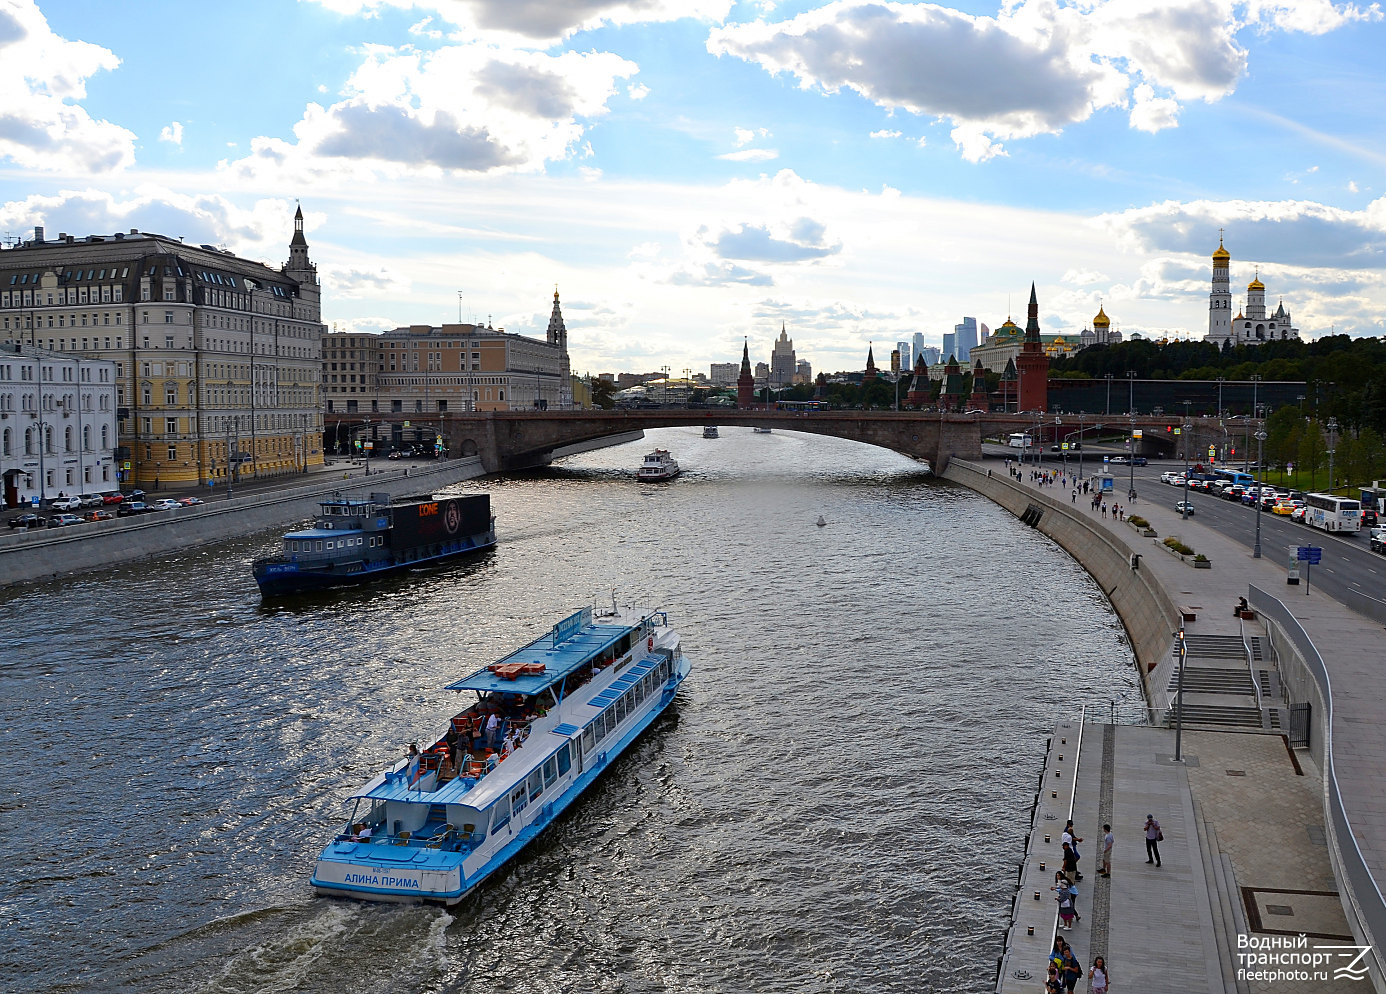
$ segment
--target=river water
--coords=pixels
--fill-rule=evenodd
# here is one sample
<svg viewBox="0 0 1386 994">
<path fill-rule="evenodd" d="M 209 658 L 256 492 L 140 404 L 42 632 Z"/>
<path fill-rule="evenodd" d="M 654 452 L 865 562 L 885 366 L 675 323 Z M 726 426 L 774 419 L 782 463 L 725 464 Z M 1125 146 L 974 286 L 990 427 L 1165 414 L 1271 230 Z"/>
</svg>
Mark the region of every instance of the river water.
<svg viewBox="0 0 1386 994">
<path fill-rule="evenodd" d="M 543 472 L 472 482 L 491 491 L 500 544 L 477 561 L 279 607 L 262 607 L 248 562 L 277 543 L 273 533 L 10 591 L 0 601 L 0 826 L 7 854 L 0 892 L 0 990 L 28 991 L 277 992 L 592 991 L 964 992 L 991 988 L 1047 732 L 1057 718 L 1113 700 L 1131 721 L 1143 710 L 1125 634 L 1099 589 L 1065 553 L 980 496 L 923 478 L 916 463 L 887 451 L 832 438 L 729 427 L 714 441 L 691 429 L 661 429 L 634 443 L 577 456 Z M 613 586 L 620 600 L 664 605 L 695 666 L 674 705 L 606 776 L 515 861 L 457 908 L 366 905 L 313 897 L 306 881 L 316 852 L 340 824 L 346 794 L 457 710 L 443 684 L 538 635 L 577 606 L 609 602 Z M 632 471 L 654 443 L 672 448 L 685 473 L 671 484 L 636 484 Z"/>
</svg>

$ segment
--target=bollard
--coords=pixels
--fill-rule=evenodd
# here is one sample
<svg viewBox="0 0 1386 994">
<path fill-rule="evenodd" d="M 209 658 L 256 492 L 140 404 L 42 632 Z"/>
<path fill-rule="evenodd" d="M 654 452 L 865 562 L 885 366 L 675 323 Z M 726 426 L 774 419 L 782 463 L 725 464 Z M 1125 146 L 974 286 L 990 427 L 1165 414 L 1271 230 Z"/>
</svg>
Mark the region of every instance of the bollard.
<svg viewBox="0 0 1386 994">
<path fill-rule="evenodd" d="M 1057 799 L 1057 792 L 1058 791 L 1055 790 L 1051 791 L 1051 798 L 1053 799 Z"/>
<path fill-rule="evenodd" d="M 1058 757 L 1059 761 L 1063 761 L 1064 757 L 1064 755 L 1059 753 Z"/>
<path fill-rule="evenodd" d="M 1049 833 L 1045 833 L 1044 840 L 1047 844 L 1051 842 L 1051 837 Z"/>
<path fill-rule="evenodd" d="M 1034 925 L 1027 925 L 1027 936 L 1034 936 Z"/>
<path fill-rule="evenodd" d="M 1066 737 L 1061 737 L 1061 744 L 1066 744 Z"/>
<path fill-rule="evenodd" d="M 1045 861 L 1040 861 L 1039 866 L 1040 871 L 1044 871 L 1046 866 Z"/>
<path fill-rule="evenodd" d="M 1040 891 L 1036 890 L 1034 893 L 1034 900 L 1040 900 Z"/>
<path fill-rule="evenodd" d="M 1055 770 L 1054 774 L 1056 779 L 1061 777 L 1061 771 L 1059 770 Z"/>
</svg>

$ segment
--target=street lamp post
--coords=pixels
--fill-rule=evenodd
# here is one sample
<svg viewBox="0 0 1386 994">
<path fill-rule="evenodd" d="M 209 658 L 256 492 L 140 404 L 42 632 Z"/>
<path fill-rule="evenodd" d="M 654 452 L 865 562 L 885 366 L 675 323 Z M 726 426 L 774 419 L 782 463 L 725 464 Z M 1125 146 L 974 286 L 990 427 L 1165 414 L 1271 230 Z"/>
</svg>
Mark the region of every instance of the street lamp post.
<svg viewBox="0 0 1386 994">
<path fill-rule="evenodd" d="M 1107 382 L 1106 401 L 1106 416 L 1110 417 L 1111 411 L 1111 389 L 1113 377 L 1113 373 L 1107 373 L 1105 376 Z"/>
<path fill-rule="evenodd" d="M 1080 413 L 1079 418 L 1080 426 L 1080 430 L 1078 434 L 1078 478 L 1081 480 L 1083 476 L 1083 455 L 1082 444 L 1084 432 L 1084 415 Z"/>
<path fill-rule="evenodd" d="M 1335 489 L 1334 457 L 1339 426 L 1335 418 L 1331 417 L 1327 423 L 1328 441 L 1327 454 L 1329 458 L 1329 494 L 1333 494 Z"/>
<path fill-rule="evenodd" d="M 1258 486 L 1256 506 L 1256 521 L 1255 540 L 1253 554 L 1253 558 L 1261 558 L 1262 554 L 1261 543 L 1261 520 L 1262 504 L 1260 488 Z M 1262 461 L 1262 448 L 1267 435 L 1263 428 L 1258 428 L 1255 437 L 1258 443 L 1258 468 Z"/>
<path fill-rule="evenodd" d="M 1134 470 L 1136 454 L 1136 444 L 1134 424 L 1134 419 L 1133 415 L 1130 419 L 1129 449 L 1128 462 L 1130 474 L 1128 493 L 1128 497 L 1135 492 L 1134 487 Z"/>
<path fill-rule="evenodd" d="M 1217 377 L 1218 387 L 1218 415 L 1220 421 L 1223 414 L 1223 389 L 1224 377 Z"/>
<path fill-rule="evenodd" d="M 1137 373 L 1133 370 L 1128 370 L 1129 392 L 1129 412 L 1133 417 L 1135 413 L 1134 402 L 1134 377 Z"/>
<path fill-rule="evenodd" d="M 1179 656 L 1179 665 L 1177 677 L 1176 704 L 1176 736 L 1174 762 L 1182 762 L 1182 724 L 1183 712 L 1184 674 L 1186 655 L 1185 631 L 1181 623 L 1181 627 L 1176 634 L 1178 640 Z"/>
<path fill-rule="evenodd" d="M 1183 436 L 1182 447 L 1183 445 L 1185 467 L 1183 488 L 1184 492 L 1184 501 L 1181 515 L 1183 520 L 1187 520 L 1189 513 L 1189 461 L 1188 442 L 1189 434 L 1192 430 L 1192 425 L 1186 421 L 1181 428 Z M 1187 406 L 1189 402 L 1185 401 L 1187 414 Z"/>
</svg>

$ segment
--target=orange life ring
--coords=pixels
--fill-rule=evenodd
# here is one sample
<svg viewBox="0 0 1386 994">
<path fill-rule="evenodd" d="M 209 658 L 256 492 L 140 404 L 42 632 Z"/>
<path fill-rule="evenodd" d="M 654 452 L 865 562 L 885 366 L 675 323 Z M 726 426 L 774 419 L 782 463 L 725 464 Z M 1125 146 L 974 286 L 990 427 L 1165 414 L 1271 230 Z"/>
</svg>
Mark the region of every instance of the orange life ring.
<svg viewBox="0 0 1386 994">
<path fill-rule="evenodd" d="M 653 650 L 655 639 L 651 634 L 647 641 L 647 649 L 649 652 Z"/>
</svg>

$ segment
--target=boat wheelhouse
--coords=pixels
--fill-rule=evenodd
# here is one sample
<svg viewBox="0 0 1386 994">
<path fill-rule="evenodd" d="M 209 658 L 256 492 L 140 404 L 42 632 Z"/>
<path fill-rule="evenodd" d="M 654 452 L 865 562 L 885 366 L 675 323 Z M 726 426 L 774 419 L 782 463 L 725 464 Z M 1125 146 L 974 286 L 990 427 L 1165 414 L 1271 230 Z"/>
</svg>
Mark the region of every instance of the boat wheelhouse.
<svg viewBox="0 0 1386 994">
<path fill-rule="evenodd" d="M 717 426 L 708 425 L 703 428 L 702 437 L 706 439 L 715 439 L 719 437 L 719 431 Z"/>
<path fill-rule="evenodd" d="M 352 796 L 352 810 L 342 828 L 317 859 L 311 881 L 316 893 L 374 901 L 455 903 L 508 861 L 582 793 L 670 704 L 691 666 L 664 612 L 614 608 L 598 613 L 586 608 L 563 620 L 542 637 L 447 687 L 475 697 L 428 746 L 378 775 Z"/>
<path fill-rule="evenodd" d="M 637 478 L 643 481 L 659 481 L 672 479 L 679 474 L 680 468 L 677 461 L 667 449 L 657 449 L 645 456 L 643 462 L 638 471 Z"/>
<path fill-rule="evenodd" d="M 284 534 L 281 554 L 255 559 L 252 571 L 264 597 L 366 582 L 379 576 L 470 554 L 495 545 L 496 538 L 488 494 L 412 497 L 394 504 L 389 493 L 372 493 L 368 498 L 349 498 L 338 495 L 321 502 L 313 526 Z"/>
</svg>

